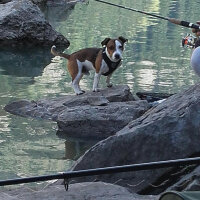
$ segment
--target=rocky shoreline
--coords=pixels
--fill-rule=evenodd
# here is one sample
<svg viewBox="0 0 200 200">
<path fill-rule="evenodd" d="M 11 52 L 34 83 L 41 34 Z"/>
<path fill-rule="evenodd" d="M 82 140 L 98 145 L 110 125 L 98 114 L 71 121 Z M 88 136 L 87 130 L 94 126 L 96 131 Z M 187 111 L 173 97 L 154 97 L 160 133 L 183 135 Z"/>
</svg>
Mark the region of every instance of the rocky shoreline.
<svg viewBox="0 0 200 200">
<path fill-rule="evenodd" d="M 116 86 L 109 89 L 102 89 L 99 93 L 89 92 L 80 96 L 71 95 L 67 95 L 59 98 L 49 99 L 44 99 L 37 101 L 32 101 L 24 100 L 13 102 L 5 107 L 5 110 L 11 113 L 24 117 L 30 117 L 39 118 L 56 121 L 58 125 L 58 131 L 70 137 L 85 138 L 104 139 L 114 134 L 125 126 L 131 121 L 139 117 L 151 107 L 145 100 L 141 100 L 135 101 L 135 99 L 131 93 L 129 87 L 124 85 L 119 85 L 121 86 Z"/>
<path fill-rule="evenodd" d="M 166 100 L 157 106 L 149 110 L 140 117 L 130 123 L 114 135 L 98 143 L 86 152 L 77 162 L 73 168 L 73 170 L 79 170 L 87 168 L 105 167 L 122 165 L 136 163 L 144 163 L 156 161 L 175 159 L 199 156 L 200 148 L 198 142 L 200 138 L 199 128 L 200 126 L 200 115 L 199 111 L 200 107 L 200 85 L 198 84 L 187 90 L 171 96 Z M 113 182 L 118 181 L 118 184 L 127 187 L 133 192 L 141 194 L 159 194 L 169 189 L 194 190 L 191 188 L 199 188 L 200 185 L 196 184 L 199 180 L 198 170 L 197 166 L 191 166 L 191 168 L 188 167 L 184 168 L 173 168 L 152 170 L 148 170 L 141 172 L 127 173 L 95 177 L 99 180 L 107 182 Z M 185 184 L 180 187 L 186 177 L 190 177 Z M 136 187 L 131 187 L 132 185 L 136 185 Z M 178 176 L 174 176 L 174 174 L 178 174 Z M 84 178 L 84 181 L 89 180 Z M 194 174 L 194 168 L 195 170 L 195 177 Z M 96 160 L 93 162 L 90 160 Z"/>
<path fill-rule="evenodd" d="M 200 136 L 199 130 L 200 124 L 200 84 L 191 87 L 187 90 L 171 96 L 161 103 L 153 107 L 146 101 L 133 96 L 127 86 L 117 86 L 105 89 L 98 93 L 88 92 L 81 96 L 65 96 L 53 99 L 47 99 L 36 101 L 29 101 L 25 100 L 13 102 L 5 107 L 5 111 L 25 117 L 37 117 L 56 121 L 60 130 L 66 134 L 73 132 L 74 137 L 98 137 L 103 139 L 91 148 L 80 158 L 77 161 L 71 170 L 79 170 L 131 164 L 152 162 L 165 160 L 178 159 L 199 156 L 200 150 L 199 142 Z M 183 167 L 179 166 L 165 169 L 145 170 L 146 171 L 124 173 L 80 178 L 72 181 L 81 182 L 89 182 L 95 179 L 107 183 L 114 183 L 129 189 L 132 193 L 136 193 L 142 195 L 158 195 L 170 189 L 181 191 L 184 190 L 193 190 L 200 189 L 200 170 L 196 164 L 191 166 Z M 116 108 L 123 113 L 118 113 L 115 109 L 116 104 L 120 107 Z M 129 116 L 128 112 L 132 113 L 133 119 Z M 103 129 L 97 126 L 102 123 Z M 109 109 L 114 105 L 113 112 Z M 87 129 L 89 135 L 84 135 Z M 108 125 L 103 124 L 107 120 Z M 122 123 L 123 129 L 118 123 Z M 99 122 L 93 125 L 95 121 Z M 76 131 L 83 129 L 84 131 Z M 107 135 L 103 134 L 106 131 Z M 104 114 L 101 113 L 102 109 Z"/>
<path fill-rule="evenodd" d="M 23 100 L 12 102 L 4 108 L 6 111 L 19 116 L 38 118 L 56 121 L 58 126 L 58 131 L 68 136 L 78 138 L 94 138 L 102 140 L 85 152 L 83 156 L 79 158 L 71 170 L 78 170 L 123 165 L 193 157 L 200 156 L 200 144 L 199 146 L 200 134 L 199 130 L 200 124 L 200 83 L 184 91 L 177 94 L 171 95 L 164 101 L 158 104 L 153 104 L 132 94 L 128 86 L 122 85 L 104 89 L 97 93 L 88 92 L 80 96 L 68 95 L 52 99 L 44 99 L 36 101 L 30 100 Z M 5 200 L 14 199 L 59 199 L 75 199 L 127 199 L 158 199 L 160 194 L 168 190 L 187 191 L 191 191 L 200 190 L 200 167 L 195 165 L 185 167 L 179 166 L 165 169 L 147 170 L 140 172 L 133 172 L 82 178 L 73 181 L 80 183 L 71 184 L 71 190 L 67 195 L 61 183 L 50 186 L 41 191 L 33 191 L 29 189 L 20 188 L 15 190 L 3 190 L 0 194 L 0 198 Z M 47 3 L 52 4 L 53 0 L 4 0 L 0 2 L 0 44 L 5 46 L 28 45 L 50 46 L 54 44 L 67 48 L 70 44 L 68 40 L 62 35 L 54 30 L 44 16 L 38 5 L 40 6 Z M 68 0 L 60 0 L 59 3 L 68 3 Z M 100 182 L 93 182 L 94 178 Z"/>
<path fill-rule="evenodd" d="M 158 196 L 148 195 L 149 196 L 144 196 L 130 193 L 126 188 L 120 186 L 107 183 L 99 182 L 84 182 L 86 183 L 82 183 L 70 184 L 69 187 L 68 191 L 66 191 L 63 185 L 51 185 L 42 189 L 38 189 L 40 190 L 24 187 L 19 188 L 15 189 L 5 190 L 2 193 L 0 190 L 0 199 L 3 200 L 59 200 L 95 200 L 149 200 L 158 200 Z"/>
</svg>

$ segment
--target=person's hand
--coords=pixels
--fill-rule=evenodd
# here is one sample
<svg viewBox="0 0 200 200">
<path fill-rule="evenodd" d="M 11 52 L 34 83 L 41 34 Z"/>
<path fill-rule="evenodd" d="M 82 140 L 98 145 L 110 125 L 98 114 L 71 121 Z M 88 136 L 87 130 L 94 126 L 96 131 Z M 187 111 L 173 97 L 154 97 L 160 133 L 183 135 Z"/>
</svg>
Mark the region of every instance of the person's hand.
<svg viewBox="0 0 200 200">
<path fill-rule="evenodd" d="M 198 29 L 194 29 L 193 27 L 192 32 L 195 33 L 195 34 L 198 38 L 200 35 L 200 30 Z M 199 25 L 200 25 L 200 21 L 195 22 Z"/>
</svg>

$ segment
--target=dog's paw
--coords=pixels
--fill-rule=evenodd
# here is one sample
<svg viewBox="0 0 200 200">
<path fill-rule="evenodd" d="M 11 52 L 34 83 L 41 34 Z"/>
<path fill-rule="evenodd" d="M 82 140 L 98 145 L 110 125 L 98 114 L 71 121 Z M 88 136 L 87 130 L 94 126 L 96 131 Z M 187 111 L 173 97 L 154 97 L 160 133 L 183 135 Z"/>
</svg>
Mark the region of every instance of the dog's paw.
<svg viewBox="0 0 200 200">
<path fill-rule="evenodd" d="M 108 84 L 107 85 L 108 89 L 109 88 L 113 86 L 113 85 L 114 84 L 110 83 Z"/>
<path fill-rule="evenodd" d="M 97 88 L 96 88 L 92 90 L 94 91 L 92 92 L 99 92 L 101 90 Z"/>
<path fill-rule="evenodd" d="M 81 91 L 81 92 L 76 93 L 76 95 L 81 95 L 85 93 L 85 91 Z"/>
</svg>

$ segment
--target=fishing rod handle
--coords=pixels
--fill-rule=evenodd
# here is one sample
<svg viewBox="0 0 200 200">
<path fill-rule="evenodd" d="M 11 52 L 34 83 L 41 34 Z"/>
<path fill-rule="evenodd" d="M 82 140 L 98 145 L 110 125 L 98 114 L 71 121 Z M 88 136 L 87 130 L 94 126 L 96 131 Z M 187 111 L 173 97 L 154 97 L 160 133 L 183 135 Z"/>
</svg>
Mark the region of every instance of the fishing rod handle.
<svg viewBox="0 0 200 200">
<path fill-rule="evenodd" d="M 186 27 L 197 29 L 199 29 L 200 31 L 200 26 L 189 22 L 183 21 L 177 19 L 171 18 L 167 19 L 172 23 Z"/>
</svg>

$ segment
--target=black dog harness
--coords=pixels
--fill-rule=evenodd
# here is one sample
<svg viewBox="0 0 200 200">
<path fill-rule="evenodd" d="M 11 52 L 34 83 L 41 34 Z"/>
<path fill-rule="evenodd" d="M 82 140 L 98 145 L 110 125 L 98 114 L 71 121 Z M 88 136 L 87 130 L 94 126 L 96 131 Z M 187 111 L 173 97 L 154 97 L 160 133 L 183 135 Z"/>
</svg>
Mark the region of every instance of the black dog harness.
<svg viewBox="0 0 200 200">
<path fill-rule="evenodd" d="M 105 48 L 106 49 L 104 46 L 102 53 L 102 56 L 107 65 L 109 69 L 108 72 L 107 72 L 101 75 L 107 76 L 116 70 L 119 65 L 121 61 L 121 58 L 119 61 L 115 62 L 111 61 L 106 54 Z"/>
</svg>

